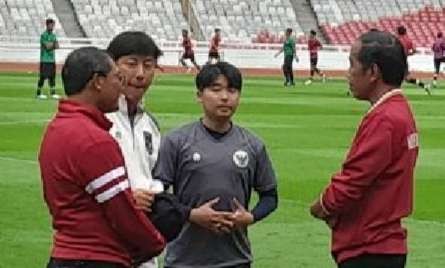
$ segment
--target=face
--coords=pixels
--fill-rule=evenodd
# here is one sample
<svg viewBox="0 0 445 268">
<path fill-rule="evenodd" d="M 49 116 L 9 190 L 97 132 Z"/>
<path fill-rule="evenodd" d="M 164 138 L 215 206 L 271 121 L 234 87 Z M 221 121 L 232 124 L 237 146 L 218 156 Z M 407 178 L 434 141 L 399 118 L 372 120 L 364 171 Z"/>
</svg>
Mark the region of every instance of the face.
<svg viewBox="0 0 445 268">
<path fill-rule="evenodd" d="M 361 47 L 361 42 L 356 41 L 351 48 L 349 59 L 350 65 L 347 76 L 351 93 L 356 98 L 360 100 L 368 100 L 372 88 L 372 84 L 373 78 L 371 68 L 364 70 L 363 65 L 359 62 L 358 57 Z"/>
<path fill-rule="evenodd" d="M 54 28 L 55 24 L 56 23 L 50 23 L 46 24 L 46 27 L 48 32 L 52 32 Z"/>
<path fill-rule="evenodd" d="M 156 64 L 156 59 L 151 56 L 131 55 L 127 55 L 122 57 L 118 59 L 116 63 L 123 76 L 125 77 L 126 82 L 126 86 L 123 91 L 123 95 L 126 97 L 128 104 L 133 105 L 137 105 L 142 99 L 146 91 L 151 84 L 154 76 Z"/>
<path fill-rule="evenodd" d="M 188 35 L 188 32 L 184 31 L 183 30 L 182 35 L 185 39 Z"/>
<path fill-rule="evenodd" d="M 221 74 L 214 82 L 211 86 L 203 89 L 203 91 L 198 91 L 198 102 L 201 103 L 206 117 L 212 120 L 219 121 L 229 121 L 236 110 L 239 104 L 240 94 L 239 90 L 233 88 L 229 88 L 227 79 Z"/>
<path fill-rule="evenodd" d="M 125 79 L 114 62 L 110 58 L 110 63 L 112 67 L 111 71 L 105 76 L 97 76 L 98 81 L 95 86 L 100 88 L 100 100 L 99 102 L 100 106 L 100 110 L 104 112 L 104 113 L 113 112 L 118 110 L 118 101 L 119 97 L 123 91 Z"/>
</svg>

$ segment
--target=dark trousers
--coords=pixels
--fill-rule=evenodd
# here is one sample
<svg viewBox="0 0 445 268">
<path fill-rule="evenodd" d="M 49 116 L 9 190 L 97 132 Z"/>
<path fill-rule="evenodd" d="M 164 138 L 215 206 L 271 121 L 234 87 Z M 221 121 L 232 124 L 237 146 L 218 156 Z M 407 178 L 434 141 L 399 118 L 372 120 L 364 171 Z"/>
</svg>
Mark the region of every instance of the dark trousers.
<svg viewBox="0 0 445 268">
<path fill-rule="evenodd" d="M 365 254 L 347 260 L 339 264 L 337 268 L 404 268 L 406 263 L 406 254 Z"/>
<path fill-rule="evenodd" d="M 51 258 L 48 264 L 47 263 L 47 268 L 126 268 L 126 266 L 116 263 L 109 262 L 103 261 L 81 260 L 70 260 Z"/>
<path fill-rule="evenodd" d="M 285 83 L 287 84 L 289 83 L 293 84 L 294 83 L 293 70 L 293 56 L 289 55 L 291 56 L 285 56 L 284 58 L 284 62 L 282 68 L 285 79 Z"/>
<path fill-rule="evenodd" d="M 435 73 L 438 74 L 440 73 L 440 69 L 441 63 L 445 63 L 445 56 L 444 58 L 440 58 L 436 59 L 435 57 L 434 61 Z"/>
<path fill-rule="evenodd" d="M 56 68 L 56 64 L 54 63 L 47 63 L 43 62 L 41 63 L 40 64 L 40 71 L 38 83 L 38 89 L 40 89 L 43 87 L 44 83 L 45 80 L 48 79 L 50 88 L 53 89 L 55 86 Z M 40 92 L 37 93 L 40 94 Z M 53 91 L 52 94 L 54 93 Z"/>
</svg>

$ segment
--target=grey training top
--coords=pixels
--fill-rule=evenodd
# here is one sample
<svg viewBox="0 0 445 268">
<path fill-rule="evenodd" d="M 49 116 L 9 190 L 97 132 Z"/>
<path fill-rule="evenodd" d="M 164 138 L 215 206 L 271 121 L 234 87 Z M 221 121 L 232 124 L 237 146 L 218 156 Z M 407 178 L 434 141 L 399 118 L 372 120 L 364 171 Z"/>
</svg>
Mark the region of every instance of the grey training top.
<svg viewBox="0 0 445 268">
<path fill-rule="evenodd" d="M 199 120 L 172 132 L 164 136 L 161 144 L 158 165 L 155 172 L 155 177 L 173 186 L 174 193 L 182 203 L 195 208 L 212 199 L 219 197 L 220 201 L 213 208 L 217 210 L 233 211 L 233 198 L 237 199 L 247 210 L 250 199 L 252 189 L 258 192 L 268 191 L 276 188 L 276 177 L 264 145 L 260 140 L 245 129 L 234 125 L 228 133 L 218 140 L 211 136 Z M 177 239 L 168 244 L 165 260 L 165 267 L 186 268 L 223 267 L 250 263 L 252 259 L 249 242 L 246 229 L 235 230 L 230 234 L 217 235 L 197 225 L 187 222 Z"/>
</svg>

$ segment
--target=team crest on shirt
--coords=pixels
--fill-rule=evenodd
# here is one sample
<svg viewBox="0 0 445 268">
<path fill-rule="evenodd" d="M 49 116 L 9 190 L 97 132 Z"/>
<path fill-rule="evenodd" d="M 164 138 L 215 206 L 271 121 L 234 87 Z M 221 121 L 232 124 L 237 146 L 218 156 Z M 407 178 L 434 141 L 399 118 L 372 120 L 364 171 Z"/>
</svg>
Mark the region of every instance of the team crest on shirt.
<svg viewBox="0 0 445 268">
<path fill-rule="evenodd" d="M 201 160 L 201 156 L 198 152 L 194 152 L 196 153 L 193 153 L 192 158 L 193 161 L 197 163 L 198 162 Z"/>
<path fill-rule="evenodd" d="M 248 154 L 246 151 L 242 150 L 237 150 L 233 155 L 233 160 L 237 167 L 243 168 L 247 167 L 248 163 L 249 163 L 249 159 Z"/>
</svg>

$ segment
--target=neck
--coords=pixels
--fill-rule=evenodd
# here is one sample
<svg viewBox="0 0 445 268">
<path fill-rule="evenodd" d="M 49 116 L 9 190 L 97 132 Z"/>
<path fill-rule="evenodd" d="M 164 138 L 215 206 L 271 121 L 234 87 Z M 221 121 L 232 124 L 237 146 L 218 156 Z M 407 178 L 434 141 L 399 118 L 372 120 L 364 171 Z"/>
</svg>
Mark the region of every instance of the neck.
<svg viewBox="0 0 445 268">
<path fill-rule="evenodd" d="M 73 100 L 80 103 L 95 107 L 100 110 L 97 103 L 91 93 L 90 95 L 87 89 L 84 89 L 81 93 L 69 96 L 68 98 L 69 100 Z"/>
<path fill-rule="evenodd" d="M 383 95 L 397 87 L 385 84 L 381 84 L 377 86 L 373 92 L 373 94 L 369 97 L 369 101 L 371 104 L 372 105 L 376 103 Z"/>
<path fill-rule="evenodd" d="M 127 101 L 127 108 L 128 114 L 130 117 L 134 117 L 136 115 L 137 111 L 137 104 L 133 104 Z"/>
<path fill-rule="evenodd" d="M 231 127 L 231 121 L 229 120 L 214 120 L 206 116 L 205 115 L 203 119 L 202 120 L 202 124 L 203 122 L 204 126 L 213 131 L 221 133 L 227 132 Z"/>
</svg>

